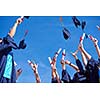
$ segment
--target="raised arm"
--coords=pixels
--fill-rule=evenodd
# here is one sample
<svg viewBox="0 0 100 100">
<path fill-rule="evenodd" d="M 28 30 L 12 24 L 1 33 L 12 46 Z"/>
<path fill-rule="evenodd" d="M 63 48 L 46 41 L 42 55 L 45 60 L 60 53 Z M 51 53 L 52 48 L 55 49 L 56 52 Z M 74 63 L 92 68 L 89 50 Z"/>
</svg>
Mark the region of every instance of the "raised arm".
<svg viewBox="0 0 100 100">
<path fill-rule="evenodd" d="M 99 59 L 100 57 L 100 49 L 98 45 L 98 40 L 92 36 L 91 35 L 89 36 L 92 41 L 93 42 L 97 52 Z"/>
<path fill-rule="evenodd" d="M 55 54 L 52 60 L 51 57 L 48 57 L 48 59 L 50 63 L 52 71 L 52 83 L 61 83 L 61 82 L 58 72 L 57 73 L 56 62 L 57 58 L 62 49 L 60 47 L 59 49 Z"/>
<path fill-rule="evenodd" d="M 77 56 L 77 54 L 79 50 L 77 50 L 73 53 L 71 53 L 74 58 L 75 58 L 77 67 L 79 68 L 80 72 L 84 72 L 84 70 L 81 62 Z"/>
<path fill-rule="evenodd" d="M 16 81 L 21 74 L 22 72 L 22 69 L 20 67 L 16 72 Z"/>
<path fill-rule="evenodd" d="M 61 82 L 60 79 L 59 75 L 57 71 L 56 64 L 56 58 L 55 56 L 52 60 L 53 65 L 52 67 L 51 65 L 52 69 L 53 78 L 57 78 L 56 79 L 59 84 Z"/>
<path fill-rule="evenodd" d="M 84 54 L 81 52 L 82 59 L 84 66 L 87 66 L 87 60 Z"/>
<path fill-rule="evenodd" d="M 38 73 L 38 68 L 37 70 L 38 66 L 38 65 L 28 60 L 29 65 L 31 66 L 35 76 L 36 82 L 39 83 L 41 82 L 40 77 Z"/>
<path fill-rule="evenodd" d="M 78 67 L 79 66 L 74 65 L 74 64 L 67 60 L 66 59 L 65 64 L 71 65 L 70 66 L 78 72 L 80 71 Z"/>
<path fill-rule="evenodd" d="M 59 75 L 57 71 L 56 64 L 56 58 L 55 56 L 52 60 L 51 57 L 48 57 L 48 59 L 50 63 L 52 71 L 51 70 L 52 74 L 52 83 L 60 83 L 61 82 L 60 79 Z"/>
<path fill-rule="evenodd" d="M 85 50 L 82 43 L 80 43 L 78 47 L 82 53 L 83 53 L 87 60 L 90 60 L 92 58 L 90 54 Z"/>
<path fill-rule="evenodd" d="M 22 20 L 23 22 L 22 18 L 18 18 L 15 23 L 11 29 L 8 34 L 9 34 L 11 38 L 13 38 L 15 34 L 17 26 L 20 24 L 21 24 Z"/>
<path fill-rule="evenodd" d="M 65 49 L 63 49 L 61 62 L 60 62 L 62 66 L 62 70 L 66 70 L 65 58 L 66 54 Z"/>
<path fill-rule="evenodd" d="M 78 51 L 77 49 L 74 53 L 71 52 L 72 55 L 75 59 L 76 61 L 78 59 L 77 55 Z"/>
<path fill-rule="evenodd" d="M 64 60 L 60 60 L 62 61 L 60 62 L 62 66 L 62 70 L 66 70 L 66 65 Z"/>
</svg>

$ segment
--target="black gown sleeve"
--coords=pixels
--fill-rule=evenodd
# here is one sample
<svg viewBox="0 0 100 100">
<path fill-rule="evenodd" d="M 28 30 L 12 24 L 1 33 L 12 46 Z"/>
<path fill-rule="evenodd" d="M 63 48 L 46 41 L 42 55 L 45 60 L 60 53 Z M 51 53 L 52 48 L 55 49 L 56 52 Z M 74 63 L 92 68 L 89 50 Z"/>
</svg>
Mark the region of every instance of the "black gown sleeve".
<svg viewBox="0 0 100 100">
<path fill-rule="evenodd" d="M 2 44 L 4 45 L 0 44 L 0 52 L 1 52 L 9 48 L 11 48 L 11 45 L 7 44 Z"/>
<path fill-rule="evenodd" d="M 11 38 L 8 34 L 7 36 L 3 38 L 4 43 L 6 44 L 7 43 L 14 49 L 18 49 L 18 47 L 16 43 L 15 43 L 13 38 Z"/>
<path fill-rule="evenodd" d="M 76 63 L 81 73 L 82 72 L 83 74 L 84 70 L 83 67 L 79 59 L 78 60 L 77 58 Z"/>
</svg>

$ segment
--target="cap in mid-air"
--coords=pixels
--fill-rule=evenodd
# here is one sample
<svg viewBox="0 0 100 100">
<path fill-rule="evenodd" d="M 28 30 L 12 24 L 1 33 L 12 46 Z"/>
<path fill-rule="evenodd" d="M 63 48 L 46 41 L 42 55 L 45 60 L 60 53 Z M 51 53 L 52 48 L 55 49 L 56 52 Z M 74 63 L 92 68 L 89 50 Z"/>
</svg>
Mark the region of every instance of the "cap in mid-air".
<svg viewBox="0 0 100 100">
<path fill-rule="evenodd" d="M 63 33 L 63 35 L 66 40 L 70 37 L 70 33 L 68 29 L 64 28 L 62 31 Z"/>
</svg>

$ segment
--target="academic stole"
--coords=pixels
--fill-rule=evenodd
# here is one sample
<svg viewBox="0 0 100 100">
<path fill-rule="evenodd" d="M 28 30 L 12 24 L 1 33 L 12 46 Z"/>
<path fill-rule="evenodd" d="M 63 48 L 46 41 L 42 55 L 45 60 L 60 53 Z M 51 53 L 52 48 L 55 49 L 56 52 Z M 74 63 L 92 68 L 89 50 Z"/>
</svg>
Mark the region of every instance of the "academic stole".
<svg viewBox="0 0 100 100">
<path fill-rule="evenodd" d="M 9 53 L 7 56 L 7 62 L 5 67 L 5 71 L 4 72 L 3 77 L 10 79 L 11 79 L 12 67 L 12 57 Z"/>
</svg>

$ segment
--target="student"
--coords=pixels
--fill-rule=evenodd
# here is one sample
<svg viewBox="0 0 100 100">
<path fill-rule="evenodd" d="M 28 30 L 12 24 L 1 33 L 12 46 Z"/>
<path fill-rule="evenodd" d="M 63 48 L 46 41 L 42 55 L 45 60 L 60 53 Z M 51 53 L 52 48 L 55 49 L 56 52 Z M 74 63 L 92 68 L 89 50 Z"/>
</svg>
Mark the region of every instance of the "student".
<svg viewBox="0 0 100 100">
<path fill-rule="evenodd" d="M 65 64 L 67 64 L 72 67 L 72 68 L 78 72 L 80 71 L 78 67 L 79 66 L 77 66 L 69 61 L 70 60 L 65 60 Z"/>
<path fill-rule="evenodd" d="M 85 70 L 84 70 L 82 65 L 80 61 L 77 56 L 78 50 L 77 50 L 73 53 L 71 53 L 72 55 L 75 59 L 77 65 L 79 69 L 79 71 L 78 71 L 74 74 L 73 81 L 73 82 L 78 83 L 86 83 L 87 81 L 86 75 L 85 74 Z"/>
<path fill-rule="evenodd" d="M 91 35 L 89 36 L 91 41 L 93 42 L 94 46 L 96 49 L 98 55 L 98 59 L 99 65 L 98 64 L 99 72 L 99 83 L 100 81 L 100 49 L 98 45 L 98 40 Z"/>
<path fill-rule="evenodd" d="M 91 35 L 90 34 L 90 39 L 91 39 L 94 45 L 94 46 L 96 49 L 98 56 L 98 60 L 100 64 L 100 49 L 98 45 L 98 40 Z M 99 65 L 98 67 L 100 67 Z"/>
<path fill-rule="evenodd" d="M 99 58 L 100 58 L 100 49 L 98 45 L 98 40 L 91 35 L 89 35 L 90 40 L 92 41 L 95 47 Z"/>
<path fill-rule="evenodd" d="M 66 53 L 65 54 L 65 49 L 63 49 L 61 62 L 60 62 L 62 66 L 62 79 L 60 79 L 64 82 L 62 83 L 70 83 L 71 82 L 71 78 L 69 74 L 66 69 L 65 59 Z"/>
<path fill-rule="evenodd" d="M 36 81 L 36 83 L 41 83 L 40 77 L 38 71 L 37 67 L 38 69 L 38 64 L 33 63 L 32 61 L 28 60 L 28 62 L 32 69 L 34 73 Z"/>
<path fill-rule="evenodd" d="M 77 50 L 73 53 L 71 52 L 72 55 L 75 59 L 77 65 L 81 73 L 85 72 L 84 71 L 83 67 L 80 61 L 77 56 L 78 50 Z"/>
<path fill-rule="evenodd" d="M 18 25 L 22 23 L 22 18 L 18 18 L 15 23 L 14 25 L 9 32 L 7 36 L 2 39 L 0 39 L 0 83 L 15 83 L 16 81 L 16 73 L 14 65 L 14 61 L 13 56 L 12 49 L 18 49 L 18 47 L 14 41 L 13 37 L 14 37 L 16 30 L 18 26 Z"/>
<path fill-rule="evenodd" d="M 68 78 L 70 81 L 69 82 L 73 82 L 73 83 L 83 83 L 86 82 L 86 77 L 84 73 L 83 67 L 80 61 L 76 55 L 78 53 L 78 50 L 74 53 L 71 54 L 73 55 L 76 61 L 77 66 L 70 62 L 70 61 L 68 61 L 68 60 L 64 61 L 62 59 L 61 64 L 62 64 L 62 69 L 65 71 L 65 73 L 63 71 L 64 74 L 63 77 L 64 77 L 64 75 L 67 76 L 67 77 L 65 78 L 67 80 L 63 82 L 68 82 Z M 67 64 L 69 65 L 76 70 L 76 73 L 74 74 L 73 79 L 71 80 L 69 74 L 66 72 L 65 64 Z M 68 77 L 69 77 L 69 78 Z"/>
<path fill-rule="evenodd" d="M 76 70 L 76 73 L 74 75 L 72 80 L 70 81 L 73 83 L 84 83 L 85 78 L 86 79 L 83 74 L 84 73 L 81 73 L 78 67 L 79 66 L 77 66 L 69 61 L 67 60 L 66 59 L 65 63 L 72 67 L 72 68 Z"/>
<path fill-rule="evenodd" d="M 51 69 L 52 78 L 51 82 L 54 83 L 61 83 L 61 81 L 59 75 L 57 71 L 56 64 L 57 58 L 62 49 L 63 48 L 59 48 L 59 49 L 55 54 L 52 60 L 51 57 L 48 57 L 49 63 L 50 61 Z"/>
<path fill-rule="evenodd" d="M 98 63 L 99 65 L 98 61 L 94 60 L 90 54 L 86 52 L 86 51 L 83 46 L 83 43 L 80 43 L 78 49 L 79 47 L 80 52 L 82 52 L 86 58 L 87 59 L 87 63 L 86 68 L 85 66 L 86 72 L 87 82 L 92 83 L 98 83 L 99 81 L 99 74 Z"/>
<path fill-rule="evenodd" d="M 62 81 L 65 83 L 70 83 L 74 81 L 72 80 L 71 80 L 70 76 L 66 69 L 66 65 L 64 64 L 67 64 L 71 66 L 72 68 L 76 70 L 76 72 L 79 72 L 79 68 L 75 65 L 73 64 L 69 61 L 64 59 L 66 55 L 65 50 L 63 50 L 61 63 L 62 65 Z"/>
<path fill-rule="evenodd" d="M 64 82 L 62 83 L 70 83 L 71 82 L 71 78 L 69 74 L 66 69 L 66 65 L 64 60 L 61 60 L 62 70 L 62 79 L 60 79 Z"/>
<path fill-rule="evenodd" d="M 49 56 L 49 59 L 51 67 L 52 73 L 51 71 L 52 77 L 51 83 L 61 83 L 61 81 L 59 75 L 57 71 L 56 64 L 56 57 L 52 57 L 54 58 L 52 60 Z"/>
</svg>

